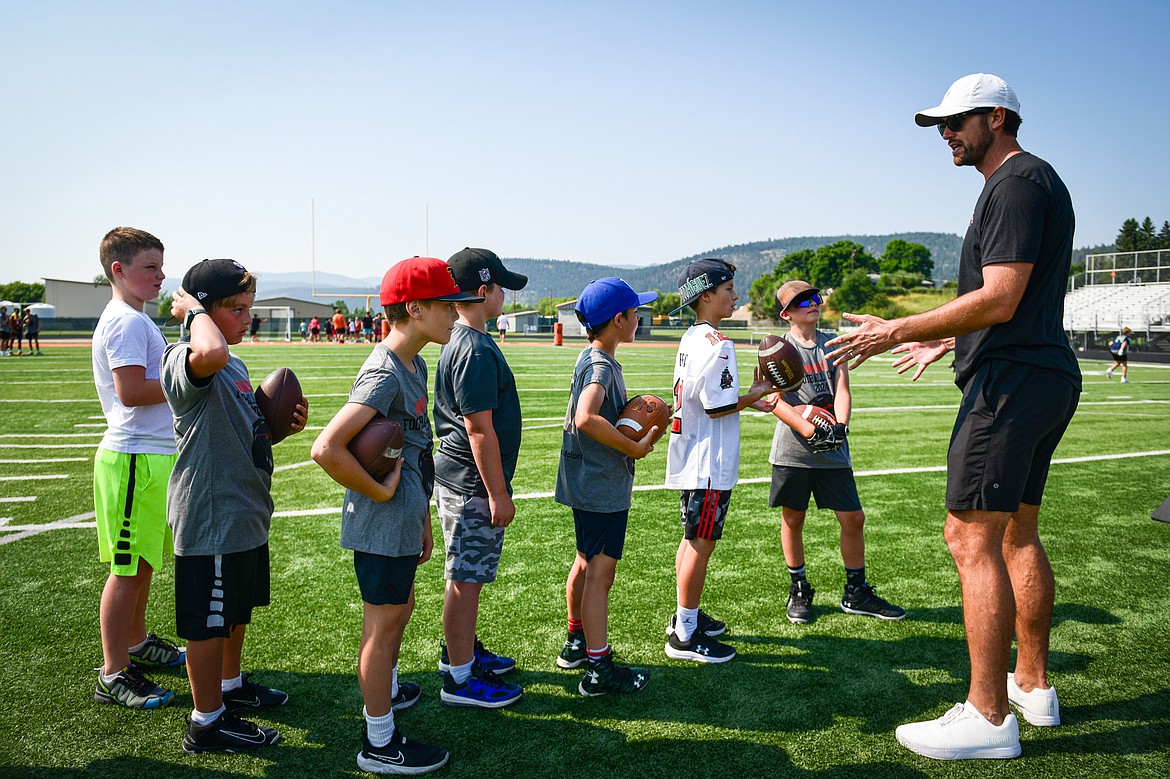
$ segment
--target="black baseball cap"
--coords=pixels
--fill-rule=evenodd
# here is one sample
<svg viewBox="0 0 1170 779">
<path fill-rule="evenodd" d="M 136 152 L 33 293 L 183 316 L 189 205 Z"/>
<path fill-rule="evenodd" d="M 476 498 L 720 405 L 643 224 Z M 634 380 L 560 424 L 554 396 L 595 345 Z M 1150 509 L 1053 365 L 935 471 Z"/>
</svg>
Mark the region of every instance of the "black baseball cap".
<svg viewBox="0 0 1170 779">
<path fill-rule="evenodd" d="M 681 306 L 669 313 L 673 315 L 689 305 L 704 293 L 733 278 L 735 273 L 726 261 L 716 258 L 705 258 L 691 262 L 683 271 L 678 279 L 678 284 Z"/>
<path fill-rule="evenodd" d="M 509 290 L 519 290 L 525 287 L 528 281 L 528 276 L 507 270 L 498 256 L 492 251 L 485 249 L 468 247 L 454 254 L 448 261 L 460 289 L 466 292 L 476 290 L 481 285 L 495 283 Z"/>
<path fill-rule="evenodd" d="M 183 277 L 182 289 L 202 306 L 206 307 L 217 301 L 248 291 L 252 285 L 248 272 L 241 264 L 231 259 L 205 259 L 190 268 Z M 173 324 L 178 321 L 174 316 L 165 324 Z"/>
</svg>

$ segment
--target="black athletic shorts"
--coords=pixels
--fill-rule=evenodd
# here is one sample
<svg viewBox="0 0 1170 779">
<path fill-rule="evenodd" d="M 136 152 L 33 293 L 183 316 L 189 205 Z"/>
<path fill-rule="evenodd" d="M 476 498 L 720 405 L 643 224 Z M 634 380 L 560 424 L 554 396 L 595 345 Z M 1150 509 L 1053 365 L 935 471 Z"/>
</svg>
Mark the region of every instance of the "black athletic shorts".
<svg viewBox="0 0 1170 779">
<path fill-rule="evenodd" d="M 178 637 L 191 641 L 228 637 L 234 626 L 249 624 L 253 608 L 269 605 L 270 599 L 269 547 L 265 544 L 254 549 L 232 554 L 175 557 L 175 603 Z"/>
<path fill-rule="evenodd" d="M 573 512 L 577 551 L 588 561 L 601 552 L 614 559 L 621 559 L 628 522 L 629 510 L 610 513 L 591 512 L 573 508 Z"/>
<path fill-rule="evenodd" d="M 685 539 L 694 539 L 719 540 L 722 536 L 732 490 L 710 490 L 699 489 L 680 492 L 681 521 Z"/>
<path fill-rule="evenodd" d="M 965 388 L 949 447 L 946 507 L 952 510 L 978 510 L 1014 513 L 1022 503 L 1040 505 L 1052 456 L 1077 407 L 1080 392 L 1073 383 L 1056 372 L 1015 362 L 988 360 L 978 367 Z"/>
<path fill-rule="evenodd" d="M 373 605 L 403 605 L 409 602 L 412 591 L 419 558 L 419 555 L 394 557 L 354 551 L 354 567 L 363 602 Z"/>
<path fill-rule="evenodd" d="M 862 508 L 851 468 L 805 468 L 773 465 L 769 501 L 769 507 L 785 507 L 798 511 L 807 511 L 810 495 L 815 497 L 817 508 L 838 511 L 858 511 Z"/>
<path fill-rule="evenodd" d="M 1127 364 L 1128 360 L 1128 354 L 1123 354 L 1116 352 L 1111 352 L 1111 355 L 1115 362 L 1122 364 Z"/>
</svg>

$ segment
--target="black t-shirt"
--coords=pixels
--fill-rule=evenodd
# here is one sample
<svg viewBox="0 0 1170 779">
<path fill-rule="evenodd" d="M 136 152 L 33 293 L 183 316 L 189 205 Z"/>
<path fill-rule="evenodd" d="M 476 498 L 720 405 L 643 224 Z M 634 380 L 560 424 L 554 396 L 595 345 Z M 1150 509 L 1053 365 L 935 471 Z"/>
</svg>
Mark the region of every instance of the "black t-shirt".
<svg viewBox="0 0 1170 779">
<path fill-rule="evenodd" d="M 487 492 L 474 460 L 464 422 L 464 415 L 491 409 L 494 429 L 499 442 L 503 471 L 510 492 L 521 442 L 521 410 L 514 377 L 503 355 L 491 336 L 459 323 L 453 329 L 450 342 L 442 347 L 437 365 L 433 408 L 436 434 L 439 440 L 435 456 L 435 480 L 444 486 L 461 494 L 487 497 Z"/>
<path fill-rule="evenodd" d="M 1025 151 L 1008 159 L 991 175 L 980 196 L 963 244 L 958 277 L 959 296 L 983 287 L 982 267 L 986 265 L 1009 262 L 1028 262 L 1034 265 L 1023 296 L 1011 320 L 957 338 L 955 353 L 956 385 L 963 387 L 983 360 L 994 359 L 1019 362 L 1053 370 L 1080 388 L 1081 376 L 1074 353 L 1063 328 L 1064 297 L 1071 263 L 1075 219 L 1070 194 L 1051 165 Z"/>
</svg>

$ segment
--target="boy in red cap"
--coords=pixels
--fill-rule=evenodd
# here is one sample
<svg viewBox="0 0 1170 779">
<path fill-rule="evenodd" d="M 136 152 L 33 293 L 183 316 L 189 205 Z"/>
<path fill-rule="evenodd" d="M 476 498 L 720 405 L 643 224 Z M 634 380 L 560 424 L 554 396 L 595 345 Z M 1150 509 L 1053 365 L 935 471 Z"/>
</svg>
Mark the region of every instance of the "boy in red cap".
<svg viewBox="0 0 1170 779">
<path fill-rule="evenodd" d="M 461 292 L 448 265 L 439 259 L 415 257 L 394 265 L 383 278 L 379 297 L 391 326 L 389 334 L 376 346 L 359 371 L 348 400 L 316 439 L 311 457 L 346 490 L 343 504 L 341 545 L 354 551 L 354 566 L 363 602 L 363 627 L 358 666 L 358 680 L 364 703 L 364 739 L 357 761 L 360 769 L 373 773 L 423 773 L 439 769 L 448 761 L 448 750 L 406 739 L 395 724 L 393 712 L 413 705 L 421 695 L 420 685 L 397 681 L 397 662 L 404 631 L 415 604 L 413 585 L 417 565 L 430 559 L 433 547 L 429 502 L 433 487 L 432 431 L 428 416 L 427 367 L 419 353 L 427 343 L 447 344 L 456 320 L 455 302 L 481 302 L 483 298 Z M 378 413 L 399 422 L 406 436 L 402 455 L 394 469 L 380 482 L 367 473 L 346 447 Z"/>
</svg>

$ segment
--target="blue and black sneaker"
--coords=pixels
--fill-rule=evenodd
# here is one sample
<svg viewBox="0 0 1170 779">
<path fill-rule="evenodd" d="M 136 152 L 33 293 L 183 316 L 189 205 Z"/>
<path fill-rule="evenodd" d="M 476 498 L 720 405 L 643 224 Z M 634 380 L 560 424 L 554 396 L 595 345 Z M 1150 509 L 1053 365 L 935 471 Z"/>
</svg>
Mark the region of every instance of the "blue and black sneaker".
<svg viewBox="0 0 1170 779">
<path fill-rule="evenodd" d="M 498 655 L 487 649 L 477 636 L 474 645 L 474 661 L 488 671 L 500 676 L 508 674 L 515 669 L 516 663 L 514 659 L 509 657 Z M 449 657 L 445 642 L 440 640 L 441 654 L 439 668 L 441 672 L 449 670 Z"/>
<path fill-rule="evenodd" d="M 462 683 L 456 683 L 450 671 L 440 671 L 443 682 L 440 697 L 442 703 L 451 706 L 464 706 L 488 708 L 501 708 L 519 701 L 523 694 L 522 687 L 504 681 L 491 671 L 485 669 L 477 660 L 473 665 L 471 675 Z"/>
</svg>

